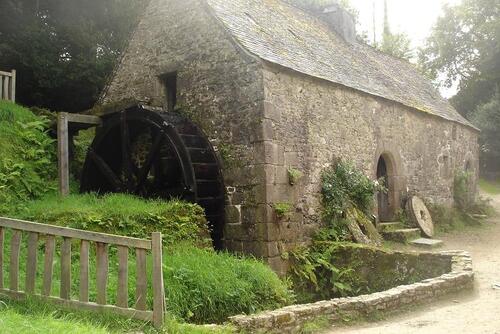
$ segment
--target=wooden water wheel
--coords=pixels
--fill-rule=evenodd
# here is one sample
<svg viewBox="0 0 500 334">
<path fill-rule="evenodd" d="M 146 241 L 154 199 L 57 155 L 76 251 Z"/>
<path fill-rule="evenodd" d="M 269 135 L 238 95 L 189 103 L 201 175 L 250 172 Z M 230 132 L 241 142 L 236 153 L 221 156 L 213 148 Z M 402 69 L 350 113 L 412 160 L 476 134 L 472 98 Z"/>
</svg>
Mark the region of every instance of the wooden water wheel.
<svg viewBox="0 0 500 334">
<path fill-rule="evenodd" d="M 103 124 L 97 131 L 96 136 L 89 150 L 82 174 L 81 191 L 102 193 L 117 192 L 128 193 L 147 198 L 156 198 L 167 199 L 178 198 L 197 203 L 205 209 L 215 248 L 221 248 L 223 235 L 224 213 L 224 188 L 218 159 L 210 142 L 198 127 L 180 115 L 140 105 L 103 117 Z"/>
</svg>

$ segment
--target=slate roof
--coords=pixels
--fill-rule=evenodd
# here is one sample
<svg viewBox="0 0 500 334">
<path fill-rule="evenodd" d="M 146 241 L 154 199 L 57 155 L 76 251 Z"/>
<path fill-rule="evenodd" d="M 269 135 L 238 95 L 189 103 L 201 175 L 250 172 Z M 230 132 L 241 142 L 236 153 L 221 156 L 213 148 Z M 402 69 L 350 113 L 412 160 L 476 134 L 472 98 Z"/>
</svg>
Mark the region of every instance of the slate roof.
<svg viewBox="0 0 500 334">
<path fill-rule="evenodd" d="M 330 29 L 323 21 L 304 11 L 279 0 L 205 0 L 212 9 L 214 14 L 234 37 L 239 44 L 251 53 L 265 60 L 311 76 L 323 79 L 404 104 L 409 107 L 469 126 L 474 127 L 454 109 L 448 101 L 441 96 L 428 79 L 422 76 L 412 64 L 382 53 L 369 46 L 359 43 L 350 44 Z"/>
</svg>

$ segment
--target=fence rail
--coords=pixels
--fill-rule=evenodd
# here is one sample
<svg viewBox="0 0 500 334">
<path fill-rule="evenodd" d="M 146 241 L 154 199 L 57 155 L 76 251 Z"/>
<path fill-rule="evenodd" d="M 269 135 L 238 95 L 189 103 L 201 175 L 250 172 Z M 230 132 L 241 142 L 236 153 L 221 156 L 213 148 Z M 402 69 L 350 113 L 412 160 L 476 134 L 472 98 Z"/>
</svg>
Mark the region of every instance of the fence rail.
<svg viewBox="0 0 500 334">
<path fill-rule="evenodd" d="M 23 299 L 27 296 L 33 296 L 66 307 L 79 310 L 106 311 L 136 319 L 152 322 L 155 327 L 162 327 L 164 319 L 164 298 L 162 260 L 162 233 L 153 233 L 151 240 L 139 239 L 80 230 L 5 218 L 0 218 L 0 293 L 15 299 Z M 108 305 L 107 300 L 107 291 L 109 268 L 109 246 L 117 248 L 118 264 L 118 277 L 116 305 Z M 71 297 L 72 286 L 71 281 L 72 246 L 75 240 L 80 241 L 79 258 L 79 299 L 74 301 Z M 128 258 L 131 248 L 136 254 L 136 281 L 134 305 L 129 306 L 128 283 L 129 279 Z M 60 292 L 58 297 L 51 295 L 56 244 L 56 238 L 62 238 L 60 249 Z M 92 245 L 95 245 L 96 266 L 96 302 L 89 301 L 89 259 Z M 43 282 L 40 293 L 35 292 L 35 285 L 37 274 L 37 254 L 40 241 L 44 242 Z M 19 273 L 21 247 L 24 235 L 26 235 L 27 249 L 24 291 L 20 290 Z M 148 274 L 146 264 L 148 250 L 152 255 L 152 277 L 153 305 L 152 310 L 147 308 Z M 4 252 L 6 245 L 10 245 L 10 259 L 8 267 L 5 265 Z M 4 268 L 9 272 L 9 287 L 4 286 Z M 12 230 L 10 240 L 6 240 L 6 229 Z"/>
<path fill-rule="evenodd" d="M 16 98 L 16 70 L 11 70 L 13 71 L 9 72 L 0 71 L 0 100 L 4 99 L 5 100 L 9 100 L 15 102 Z"/>
</svg>

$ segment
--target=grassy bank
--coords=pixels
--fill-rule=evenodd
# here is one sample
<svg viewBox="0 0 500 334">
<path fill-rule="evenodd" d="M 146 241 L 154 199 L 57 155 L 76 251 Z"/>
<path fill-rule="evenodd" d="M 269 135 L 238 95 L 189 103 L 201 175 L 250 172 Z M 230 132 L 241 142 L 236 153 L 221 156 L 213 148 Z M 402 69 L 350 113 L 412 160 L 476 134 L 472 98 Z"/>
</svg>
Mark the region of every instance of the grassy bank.
<svg viewBox="0 0 500 334">
<path fill-rule="evenodd" d="M 499 195 L 500 193 L 500 181 L 489 181 L 482 179 L 479 182 L 480 189 L 486 193 L 489 194 L 495 195 Z"/>
</svg>

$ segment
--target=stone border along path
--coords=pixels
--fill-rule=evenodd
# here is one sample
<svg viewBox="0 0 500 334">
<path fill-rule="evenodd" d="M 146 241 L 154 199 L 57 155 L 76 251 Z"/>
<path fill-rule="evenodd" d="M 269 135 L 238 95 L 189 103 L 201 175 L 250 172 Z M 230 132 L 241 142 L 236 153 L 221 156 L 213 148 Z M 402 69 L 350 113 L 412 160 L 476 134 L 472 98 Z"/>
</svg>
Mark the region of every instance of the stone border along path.
<svg viewBox="0 0 500 334">
<path fill-rule="evenodd" d="M 280 309 L 249 316 L 236 316 L 229 318 L 230 323 L 240 330 L 250 333 L 298 333 L 306 323 L 314 320 L 319 317 L 326 317 L 332 324 L 348 317 L 364 317 L 376 314 L 377 312 L 394 311 L 404 306 L 433 301 L 447 294 L 473 288 L 474 278 L 471 255 L 464 251 L 446 251 L 432 254 L 451 257 L 452 268 L 451 272 L 432 279 L 427 279 L 414 284 L 401 286 L 382 292 L 350 298 L 341 298 L 309 304 L 290 306 Z"/>
</svg>

